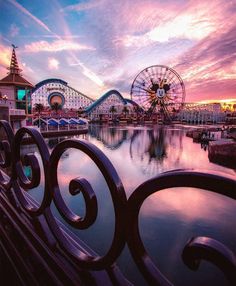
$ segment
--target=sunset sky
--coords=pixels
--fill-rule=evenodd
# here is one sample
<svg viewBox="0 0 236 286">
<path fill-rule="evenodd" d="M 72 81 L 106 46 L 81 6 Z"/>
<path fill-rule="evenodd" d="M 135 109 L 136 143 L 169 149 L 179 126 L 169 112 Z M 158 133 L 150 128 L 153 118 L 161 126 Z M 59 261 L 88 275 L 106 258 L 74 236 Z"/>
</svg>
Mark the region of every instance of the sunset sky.
<svg viewBox="0 0 236 286">
<path fill-rule="evenodd" d="M 166 65 L 176 70 L 182 78 L 185 84 L 187 96 L 185 101 L 192 102 L 205 100 L 236 99 L 236 0 L 231 1 L 215 0 L 210 1 L 200 0 L 92 0 L 85 1 L 49 0 L 0 0 L 0 79 L 6 75 L 9 64 L 12 48 L 12 43 L 18 46 L 17 53 L 18 60 L 23 72 L 23 76 L 34 84 L 48 78 L 59 78 L 65 80 L 71 86 L 89 96 L 97 98 L 110 89 L 116 89 L 121 92 L 124 97 L 129 97 L 131 85 L 136 75 L 143 69 L 149 66 L 161 64 Z"/>
</svg>

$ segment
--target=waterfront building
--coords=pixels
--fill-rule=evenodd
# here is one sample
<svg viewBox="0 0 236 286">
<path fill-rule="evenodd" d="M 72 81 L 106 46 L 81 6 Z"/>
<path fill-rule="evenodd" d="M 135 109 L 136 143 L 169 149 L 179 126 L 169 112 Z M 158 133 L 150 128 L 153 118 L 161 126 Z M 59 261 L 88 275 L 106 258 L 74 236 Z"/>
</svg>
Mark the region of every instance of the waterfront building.
<svg viewBox="0 0 236 286">
<path fill-rule="evenodd" d="M 183 123 L 196 124 L 214 124 L 218 123 L 225 122 L 226 116 L 226 115 L 223 111 L 220 103 L 210 103 L 206 104 L 192 103 L 185 103 L 184 107 L 179 113 L 177 116 L 177 120 L 178 120 Z"/>
<path fill-rule="evenodd" d="M 27 116 L 31 113 L 31 102 L 30 95 L 33 85 L 21 75 L 22 70 L 19 67 L 15 50 L 17 47 L 13 45 L 11 60 L 10 65 L 8 69 L 9 71 L 8 75 L 0 80 L 0 105 L 1 113 L 5 117 L 0 119 L 5 119 L 10 120 L 13 129 L 17 129 L 20 127 L 25 125 Z"/>
<path fill-rule="evenodd" d="M 15 51 L 16 47 L 13 45 L 11 60 L 8 75 L 0 80 L 0 97 L 1 119 L 10 120 L 14 130 L 22 126 L 26 125 L 26 119 L 33 117 L 34 120 L 39 114 L 35 106 L 40 103 L 43 107 L 41 114 L 41 118 L 49 118 L 53 117 L 58 118 L 70 118 L 80 116 L 84 116 L 93 121 L 98 121 L 120 120 L 124 122 L 129 121 L 140 121 L 142 118 L 154 122 L 163 121 L 163 113 L 146 114 L 142 108 L 135 102 L 129 99 L 124 98 L 118 90 L 110 90 L 96 100 L 88 96 L 68 85 L 64 80 L 56 78 L 47 79 L 40 82 L 34 86 L 20 74 L 22 70 L 19 67 Z M 179 112 L 173 112 L 172 119 L 183 123 L 196 124 L 207 124 L 224 123 L 235 124 L 235 105 L 231 104 L 231 110 L 227 104 L 224 108 L 220 103 L 205 104 L 195 103 L 184 103 Z M 58 110 L 55 109 L 55 103 L 58 106 Z"/>
<path fill-rule="evenodd" d="M 35 104 L 43 104 L 46 115 L 50 115 L 51 108 L 55 103 L 59 104 L 62 111 L 61 117 L 62 116 L 70 115 L 75 116 L 75 115 L 78 110 L 82 110 L 92 104 L 94 100 L 73 88 L 68 85 L 68 83 L 60 79 L 54 78 L 48 79 L 42 81 L 38 83 L 32 91 L 31 98 L 32 106 L 34 111 Z M 71 114 L 74 112 L 75 114 Z"/>
<path fill-rule="evenodd" d="M 53 78 L 55 79 L 47 79 L 38 83 L 32 91 L 31 98 L 33 113 L 37 116 L 35 108 L 36 104 L 42 104 L 44 108 L 41 114 L 42 117 L 74 117 L 79 114 L 84 116 L 93 121 L 114 119 L 122 116 L 126 117 L 128 113 L 131 117 L 134 112 L 134 108 L 137 104 L 130 100 L 126 99 L 116 90 L 111 90 L 106 93 L 96 100 L 95 100 L 71 87 L 64 80 Z M 52 107 L 56 102 L 59 105 L 61 110 L 57 115 L 52 111 Z"/>
</svg>

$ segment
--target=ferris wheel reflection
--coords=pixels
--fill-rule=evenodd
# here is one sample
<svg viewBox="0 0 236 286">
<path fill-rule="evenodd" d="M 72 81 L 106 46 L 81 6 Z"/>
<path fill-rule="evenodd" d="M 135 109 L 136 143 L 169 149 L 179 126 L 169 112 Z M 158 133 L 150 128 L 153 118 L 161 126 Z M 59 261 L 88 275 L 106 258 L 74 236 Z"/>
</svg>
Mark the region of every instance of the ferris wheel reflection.
<svg viewBox="0 0 236 286">
<path fill-rule="evenodd" d="M 125 140 L 130 139 L 131 135 L 129 130 L 125 128 L 120 128 L 122 127 L 117 128 L 116 126 L 112 126 L 108 127 L 109 126 L 95 125 L 91 125 L 89 128 L 89 134 L 93 137 L 94 137 L 99 141 L 101 141 L 106 148 L 114 150 L 119 149 L 122 144 Z"/>
<path fill-rule="evenodd" d="M 181 130 L 172 130 L 161 126 L 161 127 L 143 130 L 135 130 L 131 139 L 129 148 L 130 156 L 134 163 L 136 165 L 140 168 L 144 174 L 155 175 L 160 173 L 169 169 L 178 168 L 179 162 L 183 148 L 182 141 L 183 132 L 178 132 Z"/>
<path fill-rule="evenodd" d="M 163 126 L 113 126 L 91 125 L 89 131 L 90 136 L 103 144 L 108 149 L 115 151 L 119 149 L 125 143 L 128 148 L 126 155 L 130 156 L 131 162 L 144 174 L 150 175 L 152 176 L 164 171 L 180 167 L 180 160 L 183 149 L 182 139 L 184 135 L 182 130 Z"/>
</svg>

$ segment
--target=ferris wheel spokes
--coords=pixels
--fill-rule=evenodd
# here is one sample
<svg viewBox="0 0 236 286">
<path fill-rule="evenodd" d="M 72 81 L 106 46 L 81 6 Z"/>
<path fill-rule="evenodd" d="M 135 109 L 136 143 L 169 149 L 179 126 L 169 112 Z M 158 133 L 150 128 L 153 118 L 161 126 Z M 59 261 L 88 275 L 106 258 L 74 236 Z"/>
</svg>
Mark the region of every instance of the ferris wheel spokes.
<svg viewBox="0 0 236 286">
<path fill-rule="evenodd" d="M 183 105 L 185 97 L 185 90 L 183 82 L 177 72 L 170 68 L 166 66 L 160 65 L 155 65 L 157 66 L 152 66 L 145 69 L 138 74 L 133 82 L 131 89 L 131 99 L 137 102 L 142 108 L 145 111 L 149 114 L 156 113 L 158 112 L 164 115 L 165 121 L 169 122 L 174 109 L 175 111 L 179 110 Z"/>
</svg>

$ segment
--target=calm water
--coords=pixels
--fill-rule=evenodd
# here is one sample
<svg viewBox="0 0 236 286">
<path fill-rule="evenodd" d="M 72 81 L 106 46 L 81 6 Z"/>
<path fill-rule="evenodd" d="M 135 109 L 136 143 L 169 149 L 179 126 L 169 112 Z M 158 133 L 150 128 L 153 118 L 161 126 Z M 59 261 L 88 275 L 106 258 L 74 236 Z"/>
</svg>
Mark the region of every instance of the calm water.
<svg viewBox="0 0 236 286">
<path fill-rule="evenodd" d="M 215 266 L 203 261 L 198 271 L 194 272 L 188 269 L 182 261 L 181 254 L 184 246 L 191 236 L 210 236 L 228 245 L 232 250 L 236 250 L 236 230 L 233 224 L 236 213 L 236 207 L 235 202 L 225 197 L 200 190 L 188 188 L 176 188 L 162 191 L 148 198 L 143 205 L 140 214 L 140 228 L 142 237 L 147 250 L 160 269 L 174 285 L 228 285 L 222 273 Z M 147 127 L 142 126 L 138 127 L 106 126 L 92 125 L 88 134 L 78 138 L 85 138 L 100 148 L 112 162 L 118 173 L 124 185 L 128 198 L 138 185 L 150 178 L 164 171 L 182 168 L 191 168 L 221 171 L 235 176 L 236 170 L 229 169 L 209 162 L 207 150 L 201 149 L 200 144 L 193 143 L 191 138 L 186 137 L 186 128 L 180 127 Z M 58 173 L 60 186 L 64 198 L 71 209 L 80 215 L 84 215 L 84 204 L 80 195 L 73 197 L 69 195 L 68 188 L 70 180 L 79 176 L 88 179 L 96 193 L 98 201 L 98 217 L 94 225 L 87 230 L 80 231 L 74 230 L 91 248 L 101 255 L 106 253 L 112 240 L 114 225 L 114 213 L 110 194 L 103 176 L 92 161 L 78 150 L 68 149 L 63 155 L 60 161 Z M 128 250 L 126 248 L 117 262 L 124 274 L 136 285 L 146 285 L 133 262 Z M 31 191 L 32 195 L 40 201 L 41 195 L 40 188 Z M 50 149 L 63 138 L 47 140 Z M 29 149 L 36 148 L 30 145 Z"/>
</svg>

